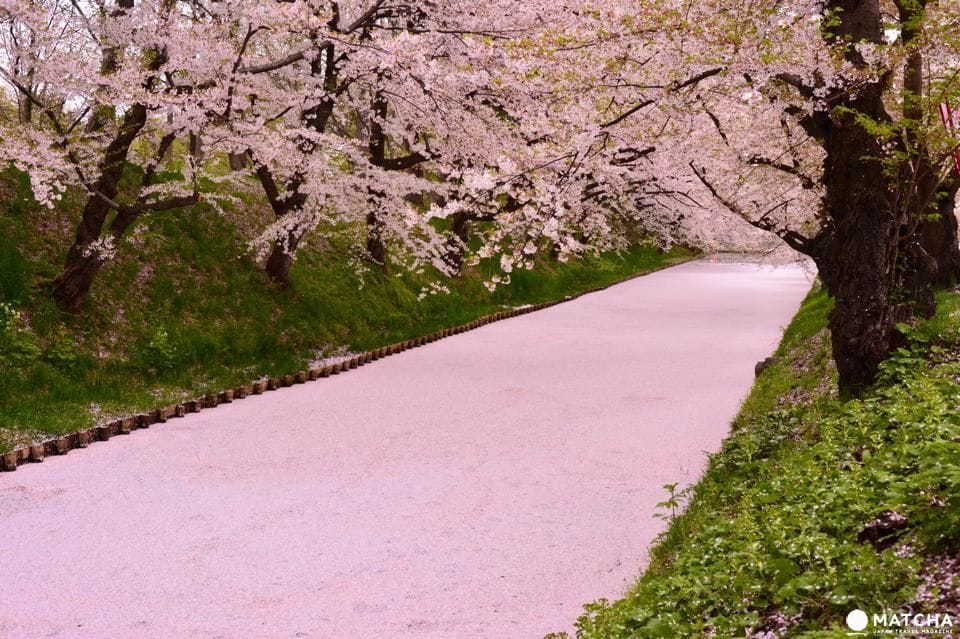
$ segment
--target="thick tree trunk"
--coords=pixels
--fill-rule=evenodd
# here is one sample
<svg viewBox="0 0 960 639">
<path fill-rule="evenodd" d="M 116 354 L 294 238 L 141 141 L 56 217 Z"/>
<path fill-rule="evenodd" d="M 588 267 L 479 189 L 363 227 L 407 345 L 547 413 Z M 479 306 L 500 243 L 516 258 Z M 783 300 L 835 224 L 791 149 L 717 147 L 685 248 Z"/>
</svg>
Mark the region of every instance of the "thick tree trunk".
<svg viewBox="0 0 960 639">
<path fill-rule="evenodd" d="M 862 242 L 852 236 L 858 232 L 853 228 L 839 234 L 834 269 L 837 277 L 832 281 L 824 283 L 834 299 L 834 306 L 829 318 L 833 355 L 839 374 L 839 385 L 842 390 L 855 392 L 874 382 L 881 362 L 885 360 L 894 347 L 896 314 L 890 299 L 892 288 L 888 278 L 890 267 L 885 256 L 881 255 L 890 224 L 880 216 L 876 216 L 858 225 L 859 232 L 875 241 Z"/>
<path fill-rule="evenodd" d="M 85 254 L 77 250 L 76 243 L 69 252 L 64 269 L 54 282 L 54 297 L 62 309 L 72 312 L 76 312 L 81 308 L 98 273 L 104 262 L 100 256 L 95 253 Z"/>
<path fill-rule="evenodd" d="M 891 122 L 884 101 L 885 80 L 862 84 L 854 94 L 836 88 L 832 97 L 833 112 L 808 115 L 801 122 L 810 134 L 822 141 L 825 152 L 824 173 L 826 225 L 811 245 L 825 285 L 835 300 L 829 320 L 834 355 L 842 391 L 855 393 L 874 382 L 880 365 L 896 347 L 899 337 L 894 325 L 915 315 L 931 313 L 934 305 L 932 283 L 938 265 L 923 248 L 923 239 L 915 222 L 929 201 L 923 197 L 925 171 L 917 170 L 911 175 L 893 176 L 882 164 L 887 155 L 878 136 L 866 130 L 858 120 L 864 116 L 876 122 Z M 838 12 L 838 22 L 824 30 L 828 42 L 881 43 L 884 37 L 879 0 L 828 0 L 827 8 Z M 910 56 L 905 67 L 904 116 L 919 120 L 922 60 L 918 55 Z M 867 65 L 856 47 L 849 45 L 844 55 L 848 63 L 865 70 Z M 906 188 L 893 188 L 895 179 Z M 902 199 L 908 190 L 914 199 Z"/>
<path fill-rule="evenodd" d="M 920 134 L 926 115 L 924 109 L 923 59 L 919 48 L 909 48 L 919 33 L 925 2 L 896 2 L 900 15 L 901 36 L 909 51 L 905 60 L 901 103 L 903 119 L 893 128 L 906 130 L 906 137 L 893 143 L 906 158 L 895 169 L 890 162 L 895 157 L 886 146 L 892 142 L 875 131 L 893 121 L 886 109 L 890 79 L 886 74 L 878 78 L 861 53 L 863 43 L 881 45 L 885 37 L 880 0 L 827 0 L 825 9 L 836 18 L 822 25 L 825 42 L 842 50 L 846 64 L 864 74 L 853 92 L 847 87 L 808 81 L 788 72 L 777 77 L 806 100 L 821 101 L 828 108 L 808 110 L 787 106 L 783 113 L 798 117 L 798 122 L 824 149 L 820 230 L 811 238 L 789 229 L 774 229 L 762 218 L 752 221 L 759 228 L 777 231 L 788 245 L 816 260 L 822 281 L 835 302 L 828 322 L 841 391 L 855 393 L 873 383 L 882 364 L 902 339 L 895 329 L 896 323 L 935 311 L 934 283 L 956 277 L 960 260 L 953 203 L 956 187 L 941 185 Z M 721 202 L 727 203 L 700 173 L 696 175 Z"/>
<path fill-rule="evenodd" d="M 894 325 L 918 317 L 929 317 L 935 310 L 934 285 L 957 276 L 960 260 L 952 191 L 943 195 L 932 211 L 927 209 L 936 198 L 923 196 L 937 189 L 933 170 L 921 170 L 915 175 L 900 177 L 901 184 L 912 186 L 914 201 L 895 202 L 889 176 L 881 166 L 882 151 L 874 137 L 857 125 L 852 114 L 834 114 L 826 143 L 827 157 L 825 164 L 826 207 L 831 223 L 824 238 L 826 250 L 815 258 L 821 267 L 821 277 L 836 302 L 829 321 L 841 390 L 856 392 L 874 381 L 880 365 L 902 341 Z M 879 87 L 874 90 L 864 90 L 851 109 L 878 119 L 884 114 Z M 940 220 L 926 218 L 940 206 Z M 922 157 L 913 166 L 925 166 Z"/>
<path fill-rule="evenodd" d="M 64 269 L 54 281 L 53 295 L 60 306 L 67 311 L 76 311 L 82 306 L 94 279 L 103 263 L 103 257 L 91 246 L 100 238 L 111 206 L 104 198 L 115 199 L 130 147 L 146 123 L 147 110 L 143 104 L 134 104 L 128 111 L 118 132 L 107 148 L 100 166 L 100 175 L 94 185 L 97 192 L 103 196 L 90 195 L 84 208 L 74 242 L 68 251 Z"/>
<path fill-rule="evenodd" d="M 835 300 L 829 320 L 833 351 L 842 390 L 856 392 L 873 382 L 882 362 L 894 348 L 897 309 L 894 304 L 899 246 L 898 225 L 890 199 L 889 180 L 881 161 L 884 156 L 880 141 L 857 122 L 857 114 L 865 114 L 880 121 L 889 120 L 883 104 L 883 88 L 876 83 L 864 86 L 856 97 L 843 97 L 844 110 L 835 112 L 829 117 L 817 115 L 820 121 L 807 123 L 825 130 L 824 205 L 828 220 L 815 255 L 825 286 Z"/>
</svg>

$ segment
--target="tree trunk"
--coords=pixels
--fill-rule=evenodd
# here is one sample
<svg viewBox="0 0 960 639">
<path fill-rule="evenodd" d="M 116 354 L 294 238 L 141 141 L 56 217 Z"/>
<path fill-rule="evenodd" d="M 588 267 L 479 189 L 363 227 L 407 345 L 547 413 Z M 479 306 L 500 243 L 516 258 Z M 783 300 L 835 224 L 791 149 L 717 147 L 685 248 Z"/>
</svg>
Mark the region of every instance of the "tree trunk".
<svg viewBox="0 0 960 639">
<path fill-rule="evenodd" d="M 367 251 L 371 260 L 380 266 L 383 271 L 387 273 L 387 250 L 384 239 L 384 224 L 376 212 L 384 194 L 371 189 L 370 193 L 368 213 L 366 217 L 367 237 Z M 369 124 L 370 130 L 368 142 L 368 150 L 372 164 L 379 167 L 384 166 L 386 155 L 386 133 L 383 126 L 388 114 L 388 104 L 381 93 L 377 93 L 374 98 L 372 106 L 372 116 Z"/>
<path fill-rule="evenodd" d="M 828 320 L 841 391 L 856 393 L 875 381 L 880 365 L 897 346 L 896 323 L 932 304 L 931 263 L 913 229 L 912 204 L 897 201 L 890 180 L 899 179 L 884 168 L 883 161 L 887 155 L 878 136 L 866 130 L 858 119 L 864 116 L 881 124 L 892 121 L 884 104 L 884 81 L 864 83 L 855 93 L 833 88 L 833 112 L 809 115 L 801 123 L 813 137 L 821 140 L 826 154 L 824 162 L 824 211 L 828 219 L 815 243 L 814 257 L 821 269 L 821 276 L 835 303 Z M 882 43 L 884 35 L 878 0 L 829 0 L 826 8 L 837 11 L 839 21 L 824 30 L 828 43 Z M 868 66 L 855 46 L 849 45 L 844 54 L 848 63 L 863 70 Z M 904 70 L 908 86 L 918 81 L 915 60 L 911 59 Z M 905 111 L 914 108 L 917 98 L 905 98 Z"/>
<path fill-rule="evenodd" d="M 116 197 L 130 147 L 146 123 L 147 110 L 143 104 L 134 104 L 128 111 L 116 135 L 107 148 L 100 166 L 100 174 L 93 188 L 103 196 L 90 195 L 84 208 L 74 242 L 68 251 L 64 269 L 54 281 L 53 295 L 62 308 L 69 311 L 77 311 L 82 305 L 96 275 L 104 262 L 103 257 L 91 247 L 101 236 L 106 219 L 111 207 L 103 197 L 111 199 Z"/>
<path fill-rule="evenodd" d="M 808 133 L 819 136 L 826 152 L 823 177 L 825 192 L 823 200 L 826 222 L 810 252 L 818 265 L 822 281 L 835 301 L 829 320 L 833 353 L 839 375 L 839 386 L 844 391 L 857 392 L 874 381 L 880 365 L 894 348 L 897 309 L 894 302 L 900 241 L 898 234 L 900 227 L 890 198 L 889 179 L 882 163 L 884 153 L 880 140 L 856 122 L 860 113 L 878 121 L 890 121 L 883 102 L 883 88 L 879 83 L 865 84 L 856 95 L 839 95 L 836 102 L 844 107 L 830 114 L 816 113 L 801 120 Z M 872 20 L 880 20 L 869 8 L 865 15 Z M 846 13 L 845 17 L 857 21 L 857 14 Z"/>
<path fill-rule="evenodd" d="M 194 132 L 190 132 L 189 137 L 189 149 L 190 155 L 194 157 L 198 162 L 202 160 L 204 156 L 203 143 L 201 135 Z"/>
<path fill-rule="evenodd" d="M 287 233 L 285 241 L 274 241 L 273 248 L 265 266 L 265 272 L 272 281 L 282 288 L 290 287 L 290 270 L 294 262 L 294 256 L 300 240 L 299 236 L 292 231 Z"/>
<path fill-rule="evenodd" d="M 939 220 L 927 219 L 921 228 L 923 249 L 936 261 L 936 273 L 934 277 L 935 284 L 942 286 L 950 286 L 960 280 L 960 247 L 958 235 L 958 224 L 955 212 L 957 189 L 960 183 L 955 181 L 941 191 L 937 204 Z"/>
<path fill-rule="evenodd" d="M 62 309 L 72 312 L 78 311 L 82 306 L 96 276 L 104 262 L 100 256 L 95 253 L 85 255 L 77 250 L 78 246 L 74 243 L 69 252 L 64 269 L 54 282 L 54 297 Z"/>
<path fill-rule="evenodd" d="M 68 251 L 64 269 L 53 282 L 53 297 L 64 310 L 77 311 L 82 306 L 97 274 L 107 259 L 95 244 L 101 238 L 106 220 L 116 198 L 131 146 L 140 134 L 147 122 L 148 109 L 144 103 L 134 103 L 126 111 L 113 138 L 105 150 L 99 166 L 99 173 L 85 206 L 74 242 Z M 87 128 L 90 132 L 103 130 L 107 121 L 113 121 L 117 114 L 113 105 L 95 104 Z M 100 71 L 103 76 L 113 75 L 118 70 L 119 52 L 111 43 L 103 48 Z M 117 240 L 137 215 L 133 213 L 121 214 L 122 219 L 116 220 L 109 238 Z M 167 59 L 165 50 L 154 50 L 155 54 L 146 67 L 154 71 L 158 70 Z M 110 16 L 115 17 L 134 7 L 134 0 L 117 0 L 117 5 Z M 145 187 L 155 174 L 150 170 L 141 185 Z M 171 135 L 165 144 L 167 149 L 173 140 Z M 173 6 L 167 5 L 166 12 Z"/>
<path fill-rule="evenodd" d="M 288 196 L 282 197 L 272 173 L 266 165 L 260 164 L 256 166 L 256 172 L 277 220 L 281 220 L 300 211 L 306 202 L 306 195 L 300 192 L 302 176 L 296 176 L 285 185 Z M 288 226 L 285 237 L 274 241 L 271 253 L 265 265 L 265 271 L 270 279 L 282 288 L 287 288 L 290 284 L 289 273 L 294 261 L 295 254 L 303 234 Z"/>
<path fill-rule="evenodd" d="M 33 117 L 33 109 L 34 103 L 27 94 L 21 91 L 17 91 L 18 110 L 19 120 L 20 124 L 31 124 Z M 24 84 L 34 90 L 33 82 L 34 72 L 32 68 L 25 76 Z"/>
<path fill-rule="evenodd" d="M 116 119 L 116 107 L 111 104 L 95 103 L 86 126 L 86 131 L 89 133 L 102 131 L 107 125 Z M 100 74 L 105 77 L 115 74 L 119 66 L 120 54 L 118 47 L 111 43 L 105 43 L 102 48 L 101 55 Z M 113 18 L 121 16 L 129 9 L 134 8 L 134 0 L 118 0 L 116 6 L 109 15 Z"/>
<path fill-rule="evenodd" d="M 896 323 L 935 311 L 934 283 L 956 277 L 960 263 L 960 249 L 957 245 L 957 222 L 953 209 L 956 186 L 939 184 L 935 167 L 918 133 L 925 119 L 924 102 L 923 59 L 919 48 L 909 48 L 921 28 L 924 2 L 899 2 L 901 35 L 908 52 L 903 69 L 902 120 L 894 128 L 906 130 L 906 138 L 893 141 L 875 132 L 893 123 L 884 101 L 891 82 L 887 74 L 878 77 L 864 58 L 860 44 L 883 45 L 885 34 L 879 0 L 827 0 L 825 10 L 836 19 L 825 22 L 821 29 L 827 45 L 842 50 L 845 63 L 864 74 L 853 92 L 846 86 L 830 85 L 785 72 L 776 77 L 805 99 L 824 103 L 829 108 L 806 110 L 787 105 L 784 114 L 797 117 L 799 125 L 824 149 L 820 230 L 811 238 L 790 229 L 771 227 L 764 217 L 751 222 L 760 229 L 775 230 L 788 245 L 814 259 L 825 287 L 835 301 L 828 321 L 841 391 L 856 393 L 873 383 L 882 364 L 902 339 L 895 329 Z M 737 207 L 726 202 L 694 166 L 695 173 L 716 198 L 736 212 Z M 890 162 L 895 157 L 885 145 L 890 144 L 907 158 L 892 168 Z"/>
<path fill-rule="evenodd" d="M 248 155 L 244 153 L 229 153 L 228 158 L 230 169 L 235 172 L 245 170 L 248 165 Z"/>
<path fill-rule="evenodd" d="M 898 10 L 901 27 L 901 39 L 908 52 L 903 69 L 902 112 L 906 125 L 907 148 L 913 150 L 916 156 L 914 161 L 904 163 L 899 190 L 907 200 L 900 205 L 906 212 L 905 226 L 909 226 L 914 236 L 905 241 L 904 278 L 904 285 L 914 303 L 916 312 L 923 316 L 931 316 L 935 309 L 934 286 L 939 283 L 947 283 L 954 275 L 960 262 L 960 248 L 957 244 L 956 223 L 954 208 L 957 186 L 953 178 L 942 184 L 935 163 L 931 158 L 927 146 L 916 129 L 924 120 L 924 66 L 923 51 L 915 44 L 920 36 L 926 1 L 915 2 L 898 0 L 895 4 Z"/>
<path fill-rule="evenodd" d="M 444 260 L 451 268 L 458 275 L 462 273 L 464 261 L 464 255 L 467 243 L 469 239 L 469 215 L 463 211 L 459 211 L 452 216 L 452 229 L 453 236 L 447 243 L 448 248 L 444 258 Z"/>
<path fill-rule="evenodd" d="M 252 160 L 258 177 L 277 220 L 300 213 L 307 200 L 307 196 L 299 191 L 307 176 L 297 173 L 283 185 L 288 197 L 282 197 L 276 181 L 270 169 L 264 164 L 257 162 L 250 149 L 242 157 L 242 168 L 240 164 L 240 158 L 230 154 L 231 169 L 236 170 L 246 167 L 248 159 Z M 334 44 L 326 44 L 324 48 L 324 55 L 316 57 L 311 64 L 311 73 L 315 76 L 322 74 L 328 95 L 314 106 L 301 114 L 303 125 L 323 134 L 336 104 L 329 96 L 335 93 L 338 79 Z M 275 240 L 265 266 L 265 272 L 272 281 L 283 289 L 291 285 L 289 274 L 303 233 L 295 230 L 288 230 L 285 240 Z M 316 152 L 320 147 L 310 139 L 300 138 L 299 143 L 302 151 L 307 155 Z M 329 25 L 335 32 L 339 17 L 338 10 L 334 4 L 334 15 Z"/>
<path fill-rule="evenodd" d="M 371 260 L 380 266 L 381 270 L 386 273 L 387 271 L 387 250 L 383 235 L 383 224 L 375 212 L 371 209 L 367 215 L 366 219 L 367 233 L 367 239 L 366 248 Z"/>
<path fill-rule="evenodd" d="M 842 390 L 856 392 L 872 383 L 879 369 L 879 365 L 893 349 L 894 339 L 895 311 L 890 301 L 892 287 L 888 277 L 893 269 L 888 259 L 889 253 L 887 249 L 892 224 L 884 215 L 863 215 L 847 224 L 846 228 L 837 233 L 833 269 L 835 278 L 824 283 L 834 299 L 834 306 L 829 318 L 833 355 L 839 374 L 839 385 Z"/>
</svg>

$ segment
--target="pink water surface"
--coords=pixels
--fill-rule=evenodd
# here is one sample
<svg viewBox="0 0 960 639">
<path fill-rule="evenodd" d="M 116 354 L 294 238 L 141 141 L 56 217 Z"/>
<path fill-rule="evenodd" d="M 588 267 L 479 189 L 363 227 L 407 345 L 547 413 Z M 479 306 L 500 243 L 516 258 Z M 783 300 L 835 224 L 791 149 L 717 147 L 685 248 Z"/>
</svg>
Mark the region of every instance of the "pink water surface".
<svg viewBox="0 0 960 639">
<path fill-rule="evenodd" d="M 801 270 L 699 260 L 557 306 L 498 323 L 389 358 L 343 375 L 236 402 L 0 475 L 0 637 L 135 638 L 536 638 L 552 631 L 571 630 L 584 602 L 620 595 L 645 565 L 647 546 L 664 526 L 654 515 L 666 482 L 693 482 L 705 464 L 704 451 L 716 451 L 753 379 L 753 364 L 770 353 L 811 282 Z"/>
</svg>

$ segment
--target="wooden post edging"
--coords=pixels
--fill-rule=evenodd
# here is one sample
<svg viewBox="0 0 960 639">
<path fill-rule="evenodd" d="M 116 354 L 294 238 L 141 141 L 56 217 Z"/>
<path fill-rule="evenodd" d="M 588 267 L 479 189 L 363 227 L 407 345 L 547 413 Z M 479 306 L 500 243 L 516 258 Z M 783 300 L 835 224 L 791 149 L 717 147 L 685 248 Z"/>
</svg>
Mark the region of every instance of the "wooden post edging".
<svg viewBox="0 0 960 639">
<path fill-rule="evenodd" d="M 94 442 L 110 440 L 113 436 L 130 434 L 135 430 L 166 423 L 170 419 L 181 418 L 187 415 L 281 388 L 326 378 L 355 369 L 373 361 L 461 333 L 477 329 L 494 322 L 545 309 L 628 281 L 699 258 L 694 257 L 631 275 L 606 285 L 590 289 L 559 299 L 493 313 L 457 326 L 445 328 L 426 335 L 406 340 L 361 353 L 338 363 L 300 371 L 292 375 L 255 380 L 247 384 L 138 414 L 24 446 L 0 454 L 0 472 L 14 471 L 22 464 L 43 462 L 46 457 L 67 454 L 70 450 L 86 448 Z"/>
</svg>

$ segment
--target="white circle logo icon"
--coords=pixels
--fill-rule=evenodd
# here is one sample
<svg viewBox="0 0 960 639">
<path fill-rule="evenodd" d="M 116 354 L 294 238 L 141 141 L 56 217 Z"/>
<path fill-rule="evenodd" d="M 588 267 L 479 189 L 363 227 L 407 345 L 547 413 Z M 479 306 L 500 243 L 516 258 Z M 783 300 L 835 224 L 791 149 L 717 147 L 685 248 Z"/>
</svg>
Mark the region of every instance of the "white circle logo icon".
<svg viewBox="0 0 960 639">
<path fill-rule="evenodd" d="M 854 609 L 846 616 L 846 623 L 851 630 L 858 631 L 864 630 L 868 624 L 868 617 L 866 612 L 858 609 Z"/>
</svg>

